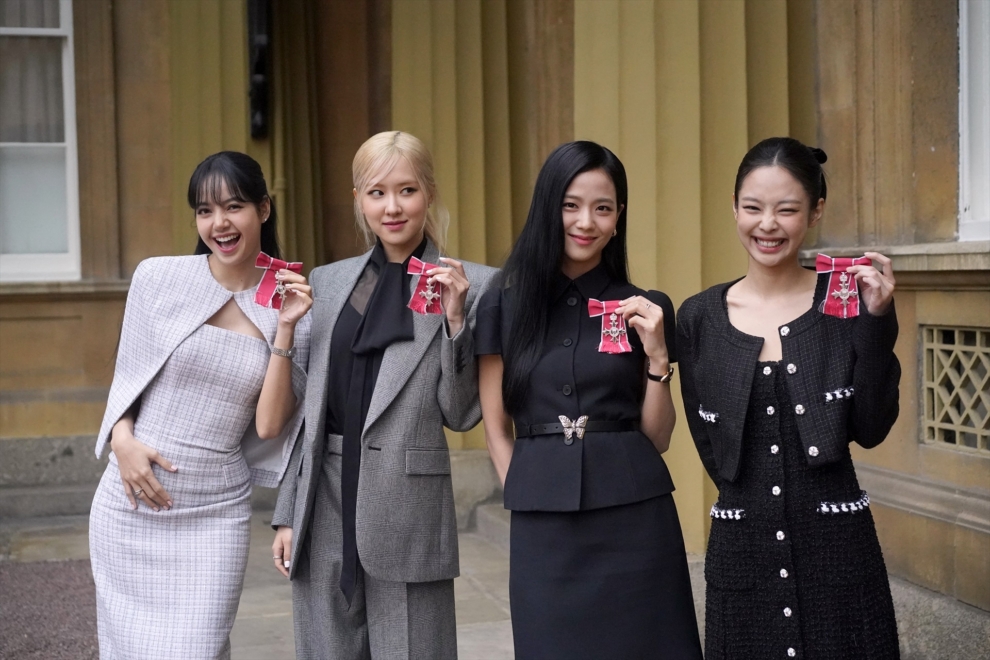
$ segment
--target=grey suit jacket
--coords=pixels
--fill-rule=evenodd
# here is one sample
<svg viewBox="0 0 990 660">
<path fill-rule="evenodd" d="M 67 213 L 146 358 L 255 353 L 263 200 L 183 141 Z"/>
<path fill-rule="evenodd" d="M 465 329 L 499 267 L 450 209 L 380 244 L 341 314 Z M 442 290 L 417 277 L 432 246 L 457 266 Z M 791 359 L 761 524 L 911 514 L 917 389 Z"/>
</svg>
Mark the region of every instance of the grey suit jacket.
<svg viewBox="0 0 990 660">
<path fill-rule="evenodd" d="M 448 337 L 443 315 L 414 315 L 415 340 L 395 343 L 385 350 L 363 433 L 356 516 L 357 547 L 364 570 L 377 579 L 400 582 L 421 582 L 451 579 L 459 574 L 457 536 L 448 448 L 443 426 L 458 431 L 471 429 L 481 419 L 473 341 L 476 305 L 497 271 L 487 266 L 464 262 L 465 272 L 471 285 L 465 302 L 466 324 L 454 338 Z M 312 506 L 325 452 L 341 453 L 342 436 L 325 433 L 330 341 L 335 324 L 370 256 L 371 252 L 312 270 L 314 300 L 303 439 L 297 444 L 280 490 L 272 525 L 293 527 L 292 578 L 313 515 Z M 422 260 L 437 264 L 438 249 L 429 241 Z"/>
</svg>

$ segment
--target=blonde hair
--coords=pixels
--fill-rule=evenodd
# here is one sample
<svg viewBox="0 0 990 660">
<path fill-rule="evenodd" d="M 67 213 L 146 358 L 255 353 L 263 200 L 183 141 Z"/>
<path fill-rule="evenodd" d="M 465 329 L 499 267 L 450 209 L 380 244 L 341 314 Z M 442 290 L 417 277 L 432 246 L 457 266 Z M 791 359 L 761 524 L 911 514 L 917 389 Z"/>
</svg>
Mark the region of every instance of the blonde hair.
<svg viewBox="0 0 990 660">
<path fill-rule="evenodd" d="M 368 247 L 372 247 L 375 238 L 364 217 L 360 202 L 364 192 L 391 171 L 401 157 L 412 167 L 418 183 L 426 195 L 429 206 L 426 213 L 425 233 L 443 255 L 450 214 L 440 200 L 435 180 L 432 156 L 423 142 L 411 134 L 399 131 L 389 131 L 376 134 L 363 143 L 354 156 L 352 167 L 353 184 L 357 194 L 354 201 L 355 222 Z"/>
</svg>

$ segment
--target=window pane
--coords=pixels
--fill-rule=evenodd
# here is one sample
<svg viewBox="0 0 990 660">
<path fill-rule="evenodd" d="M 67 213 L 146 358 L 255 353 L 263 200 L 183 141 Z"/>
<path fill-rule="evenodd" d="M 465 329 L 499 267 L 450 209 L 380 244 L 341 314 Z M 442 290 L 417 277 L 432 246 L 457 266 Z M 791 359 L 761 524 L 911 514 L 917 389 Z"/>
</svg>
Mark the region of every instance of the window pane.
<svg viewBox="0 0 990 660">
<path fill-rule="evenodd" d="M 64 142 L 64 116 L 62 66 L 63 39 L 48 37 L 18 37 L 2 36 L 0 40 L 0 142 Z"/>
<path fill-rule="evenodd" d="M 0 27 L 21 27 L 54 28 L 60 27 L 59 16 L 59 0 L 0 0 Z"/>
<path fill-rule="evenodd" d="M 0 148 L 0 254 L 68 253 L 66 183 L 66 158 L 65 147 L 57 146 L 31 147 L 8 146 Z"/>
</svg>

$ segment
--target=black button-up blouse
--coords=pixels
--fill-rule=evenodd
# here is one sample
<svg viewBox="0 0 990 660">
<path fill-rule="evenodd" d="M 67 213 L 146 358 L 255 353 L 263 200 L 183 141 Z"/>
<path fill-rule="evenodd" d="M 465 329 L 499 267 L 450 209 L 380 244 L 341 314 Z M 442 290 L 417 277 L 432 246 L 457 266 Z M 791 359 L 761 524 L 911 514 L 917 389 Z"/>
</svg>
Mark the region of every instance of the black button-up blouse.
<svg viewBox="0 0 990 660">
<path fill-rule="evenodd" d="M 552 291 L 548 331 L 542 355 L 533 371 L 525 407 L 512 417 L 517 429 L 536 424 L 558 423 L 559 414 L 574 420 L 586 414 L 590 421 L 639 421 L 645 389 L 645 354 L 636 330 L 628 327 L 632 353 L 610 354 L 597 351 L 602 335 L 602 318 L 589 316 L 588 299 L 618 300 L 641 294 L 663 309 L 665 332 L 671 362 L 676 360 L 674 310 L 669 297 L 658 291 L 645 292 L 632 285 L 611 280 L 602 264 L 574 280 L 559 274 Z M 670 493 L 674 487 L 665 462 L 650 440 L 640 430 L 621 432 L 587 432 L 582 440 L 574 436 L 572 444 L 565 444 L 563 434 L 517 437 L 505 486 L 505 508 L 520 511 L 567 511 L 586 510 L 631 503 Z M 476 355 L 503 355 L 512 316 L 512 289 L 492 288 L 480 299 L 475 332 Z"/>
</svg>

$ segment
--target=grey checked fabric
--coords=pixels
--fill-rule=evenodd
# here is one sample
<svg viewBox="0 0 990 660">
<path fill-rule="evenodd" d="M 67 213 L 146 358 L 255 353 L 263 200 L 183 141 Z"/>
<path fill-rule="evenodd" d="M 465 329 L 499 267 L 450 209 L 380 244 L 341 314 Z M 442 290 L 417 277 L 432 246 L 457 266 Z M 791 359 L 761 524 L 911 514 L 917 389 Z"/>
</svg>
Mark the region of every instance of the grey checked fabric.
<svg viewBox="0 0 990 660">
<path fill-rule="evenodd" d="M 253 289 L 233 294 L 221 288 L 211 276 L 205 257 L 149 259 L 136 272 L 128 299 L 113 387 L 97 450 L 100 454 L 113 425 L 139 395 L 141 402 L 135 425 L 135 437 L 157 450 L 179 468 L 174 474 L 154 466 L 156 476 L 173 498 L 173 508 L 156 513 L 142 504 L 136 511 L 130 508 L 113 454 L 95 496 L 90 515 L 90 552 L 97 593 L 99 639 L 102 659 L 134 658 L 162 660 L 230 658 L 229 633 L 235 617 L 248 556 L 251 479 L 276 480 L 291 443 L 284 438 L 253 449 L 261 467 L 253 471 L 247 459 L 254 427 L 254 412 L 269 361 L 277 312 L 255 305 Z M 268 341 L 203 324 L 232 298 L 266 336 Z M 296 347 L 307 356 L 309 320 L 297 325 Z M 301 373 L 297 395 L 301 399 L 305 375 Z M 286 426 L 300 427 L 300 414 Z"/>
<path fill-rule="evenodd" d="M 139 397 L 182 341 L 207 321 L 235 295 L 218 284 L 211 274 L 206 255 L 150 258 L 140 263 L 133 276 L 126 304 L 113 381 L 96 446 L 96 457 L 100 457 L 108 444 L 112 427 Z M 243 447 L 251 472 L 252 483 L 267 487 L 278 487 L 303 422 L 303 417 L 311 315 L 307 314 L 297 325 L 295 335 L 296 354 L 293 360 L 293 388 L 300 405 L 278 439 L 264 440 L 258 439 L 253 423 L 244 432 Z M 253 303 L 254 289 L 237 294 L 236 299 L 239 306 L 266 338 L 270 347 L 274 339 L 277 326 L 277 312 Z"/>
</svg>

